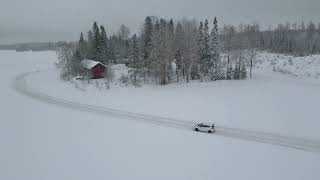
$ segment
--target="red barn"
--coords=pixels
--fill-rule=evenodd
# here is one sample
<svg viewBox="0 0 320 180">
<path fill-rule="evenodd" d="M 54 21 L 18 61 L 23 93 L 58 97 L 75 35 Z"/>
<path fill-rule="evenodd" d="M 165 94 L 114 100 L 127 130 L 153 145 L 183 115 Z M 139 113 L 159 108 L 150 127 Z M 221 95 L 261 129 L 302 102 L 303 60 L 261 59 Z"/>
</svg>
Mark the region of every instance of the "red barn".
<svg viewBox="0 0 320 180">
<path fill-rule="evenodd" d="M 108 67 L 100 62 L 86 59 L 84 60 L 82 60 L 81 63 L 83 70 L 83 75 L 87 76 L 88 77 L 93 79 L 104 78 L 106 76 L 108 69 Z"/>
</svg>

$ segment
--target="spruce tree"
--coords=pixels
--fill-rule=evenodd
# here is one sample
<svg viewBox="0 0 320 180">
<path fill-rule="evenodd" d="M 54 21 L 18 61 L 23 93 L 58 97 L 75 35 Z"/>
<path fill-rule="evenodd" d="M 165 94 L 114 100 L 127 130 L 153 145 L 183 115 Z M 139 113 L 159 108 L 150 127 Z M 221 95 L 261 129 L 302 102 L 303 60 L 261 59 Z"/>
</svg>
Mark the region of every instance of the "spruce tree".
<svg viewBox="0 0 320 180">
<path fill-rule="evenodd" d="M 134 34 L 131 39 L 129 45 L 129 63 L 130 61 L 129 65 L 130 67 L 136 69 L 140 67 L 142 65 L 140 64 L 139 63 L 139 54 L 138 39 L 136 34 Z"/>
<path fill-rule="evenodd" d="M 88 34 L 88 40 L 86 50 L 87 48 L 86 53 L 86 58 L 89 59 L 93 60 L 94 58 L 94 40 L 92 31 L 89 31 Z"/>
<path fill-rule="evenodd" d="M 240 80 L 241 79 L 246 79 L 247 77 L 247 72 L 246 68 L 245 63 L 242 63 L 241 68 Z"/>
<path fill-rule="evenodd" d="M 81 61 L 82 60 L 86 58 L 86 43 L 83 36 L 83 35 L 82 31 L 80 35 L 80 40 L 79 40 L 78 45 L 80 57 Z"/>
<path fill-rule="evenodd" d="M 169 33 L 173 38 L 174 32 L 174 23 L 172 17 L 169 22 L 168 29 L 169 27 Z"/>
<path fill-rule="evenodd" d="M 201 20 L 200 23 L 198 31 L 198 40 L 199 56 L 199 63 L 201 67 L 199 68 L 201 68 L 204 63 L 205 59 L 204 50 L 204 45 L 203 41 L 204 43 L 203 27 L 203 23 Z M 202 70 L 201 71 L 202 73 Z"/>
<path fill-rule="evenodd" d="M 167 42 L 171 51 L 170 50 L 170 54 L 172 57 L 171 59 L 175 58 L 174 57 L 175 52 L 174 47 L 175 43 L 174 45 L 175 42 L 174 29 L 175 31 L 174 26 L 173 19 L 170 19 L 169 23 L 168 24 L 168 36 L 167 38 L 168 42 Z"/>
<path fill-rule="evenodd" d="M 170 53 L 171 52 L 170 45 L 170 41 L 168 29 L 168 25 L 167 21 L 163 18 L 160 19 L 159 40 L 158 38 L 159 41 L 154 44 L 153 43 L 153 47 L 158 46 L 159 53 L 158 60 L 159 66 L 157 70 L 159 71 L 160 79 L 160 84 L 163 85 L 167 84 L 168 72 L 168 63 L 172 57 Z"/>
<path fill-rule="evenodd" d="M 174 23 L 172 17 L 169 22 L 165 28 L 165 29 L 168 33 L 167 34 L 166 41 L 168 47 L 167 50 L 169 58 L 167 64 L 168 62 L 168 72 L 167 77 L 170 82 L 173 78 L 173 77 L 172 64 L 173 60 L 175 57 L 175 52 L 176 54 L 175 48 L 175 44 L 174 27 Z"/>
<path fill-rule="evenodd" d="M 203 59 L 202 70 L 204 75 L 207 76 L 209 70 L 211 66 L 211 51 L 210 46 L 209 29 L 209 24 L 207 19 L 206 19 L 204 24 L 203 35 L 203 48 L 204 46 L 203 53 Z"/>
<path fill-rule="evenodd" d="M 111 37 L 109 38 L 107 38 L 107 57 L 108 63 L 114 63 L 115 59 L 114 46 L 114 44 L 112 42 Z"/>
<path fill-rule="evenodd" d="M 226 79 L 228 80 L 232 80 L 233 74 L 233 68 L 231 62 L 227 68 L 227 74 Z"/>
<path fill-rule="evenodd" d="M 109 63 L 108 56 L 108 46 L 107 42 L 108 44 L 107 36 L 104 26 L 100 26 L 100 41 L 101 51 L 99 55 L 99 57 L 103 63 L 107 64 Z"/>
<path fill-rule="evenodd" d="M 142 47 L 142 53 L 143 63 L 144 69 L 149 71 L 150 70 L 151 62 L 150 58 L 152 49 L 152 43 L 153 25 L 151 17 L 147 16 L 149 17 L 146 17 L 143 31 L 142 40 L 143 40 Z M 145 72 L 144 75 L 145 77 Z"/>
<path fill-rule="evenodd" d="M 129 65 L 131 69 L 129 70 L 130 78 L 134 86 L 138 86 L 139 84 L 139 78 L 141 74 L 141 71 L 142 65 L 140 61 L 139 50 L 138 43 L 138 39 L 136 34 L 134 34 L 130 41 L 129 46 Z"/>
<path fill-rule="evenodd" d="M 241 72 L 240 65 L 241 64 L 237 63 L 236 64 L 234 71 L 233 79 L 239 80 L 241 75 Z"/>
<path fill-rule="evenodd" d="M 211 56 L 212 70 L 215 79 L 220 79 L 222 78 L 220 62 L 220 52 L 218 32 L 218 23 L 216 18 L 215 16 L 213 24 L 214 26 L 211 33 Z"/>
<path fill-rule="evenodd" d="M 100 36 L 100 33 L 99 28 L 96 21 L 95 23 L 94 21 L 93 28 L 93 60 L 99 61 L 103 63 L 101 59 L 102 51 Z"/>
</svg>

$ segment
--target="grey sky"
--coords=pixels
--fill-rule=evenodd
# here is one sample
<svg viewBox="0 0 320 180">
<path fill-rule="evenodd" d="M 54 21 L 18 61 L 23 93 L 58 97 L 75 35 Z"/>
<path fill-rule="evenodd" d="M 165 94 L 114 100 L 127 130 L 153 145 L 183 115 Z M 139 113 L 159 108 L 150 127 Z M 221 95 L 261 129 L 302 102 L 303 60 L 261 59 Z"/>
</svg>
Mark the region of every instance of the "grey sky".
<svg viewBox="0 0 320 180">
<path fill-rule="evenodd" d="M 220 24 L 233 24 L 257 22 L 263 25 L 276 24 L 282 22 L 289 22 L 305 20 L 306 21 L 312 20 L 316 22 L 320 22 L 320 0 L 0 0 L 0 44 L 30 41 L 45 41 L 68 40 L 73 40 L 78 38 L 79 31 L 87 31 L 91 26 L 93 21 L 97 21 L 105 26 L 109 32 L 114 32 L 122 24 L 128 25 L 132 31 L 136 31 L 144 19 L 148 15 L 154 15 L 164 17 L 172 17 L 176 19 L 184 17 L 202 19 L 217 16 Z"/>
</svg>

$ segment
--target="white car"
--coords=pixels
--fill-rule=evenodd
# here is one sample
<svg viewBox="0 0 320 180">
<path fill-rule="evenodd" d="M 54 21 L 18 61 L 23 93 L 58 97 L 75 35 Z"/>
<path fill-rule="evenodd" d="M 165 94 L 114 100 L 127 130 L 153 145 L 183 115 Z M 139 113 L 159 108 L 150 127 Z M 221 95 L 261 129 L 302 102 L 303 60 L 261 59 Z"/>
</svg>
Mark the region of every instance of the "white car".
<svg viewBox="0 0 320 180">
<path fill-rule="evenodd" d="M 200 124 L 195 125 L 193 129 L 194 131 L 198 131 L 210 133 L 214 133 L 215 131 L 215 125 L 213 124 L 211 125 L 209 124 L 202 123 Z"/>
</svg>

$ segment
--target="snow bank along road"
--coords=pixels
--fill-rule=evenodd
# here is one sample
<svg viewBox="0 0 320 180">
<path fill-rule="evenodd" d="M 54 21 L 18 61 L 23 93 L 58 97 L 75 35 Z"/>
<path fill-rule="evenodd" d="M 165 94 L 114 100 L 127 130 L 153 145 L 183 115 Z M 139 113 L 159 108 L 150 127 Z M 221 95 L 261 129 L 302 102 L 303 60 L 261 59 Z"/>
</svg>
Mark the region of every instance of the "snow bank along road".
<svg viewBox="0 0 320 180">
<path fill-rule="evenodd" d="M 128 112 L 105 107 L 94 106 L 70 101 L 60 98 L 51 96 L 35 90 L 28 86 L 26 81 L 26 77 L 32 74 L 38 73 L 41 71 L 35 71 L 22 74 L 14 78 L 13 84 L 13 88 L 20 93 L 32 98 L 46 103 L 64 107 L 87 112 L 110 116 L 122 119 L 128 119 L 137 121 L 150 123 L 174 128 L 187 130 L 191 130 L 194 125 L 199 122 L 192 122 L 157 116 Z M 320 153 L 320 141 L 302 138 L 285 136 L 269 133 L 245 130 L 241 129 L 233 128 L 228 127 L 216 126 L 216 131 L 215 135 L 257 142 L 264 143 L 297 149 L 312 152 Z"/>
</svg>

